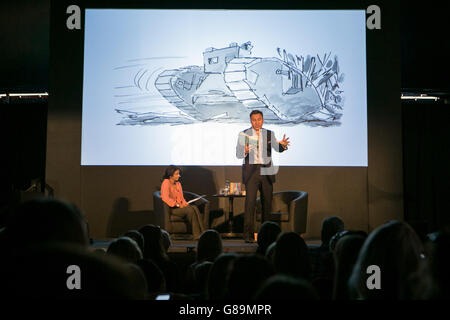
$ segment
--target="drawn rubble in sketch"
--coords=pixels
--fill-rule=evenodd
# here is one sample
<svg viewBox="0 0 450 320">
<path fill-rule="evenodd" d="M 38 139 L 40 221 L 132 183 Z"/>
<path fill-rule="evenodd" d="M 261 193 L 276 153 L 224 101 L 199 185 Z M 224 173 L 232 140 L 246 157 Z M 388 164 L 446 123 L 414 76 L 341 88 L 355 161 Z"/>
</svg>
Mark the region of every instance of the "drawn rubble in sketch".
<svg viewBox="0 0 450 320">
<path fill-rule="evenodd" d="M 219 49 L 209 48 L 203 52 L 204 66 L 189 66 L 161 71 L 154 82 L 155 87 L 164 98 L 180 111 L 175 113 L 135 112 L 118 109 L 116 111 L 126 116 L 119 124 L 131 125 L 136 124 L 186 124 L 200 122 L 248 122 L 248 114 L 255 109 L 262 110 L 266 124 L 292 125 L 301 124 L 312 126 L 333 126 L 340 125 L 344 99 L 340 85 L 344 79 L 344 74 L 340 73 L 337 57 L 331 58 L 331 53 L 314 57 L 293 55 L 277 47 L 279 58 L 274 57 L 270 58 L 251 57 L 252 42 L 247 42 L 239 46 L 237 43 L 231 43 L 228 47 Z"/>
</svg>

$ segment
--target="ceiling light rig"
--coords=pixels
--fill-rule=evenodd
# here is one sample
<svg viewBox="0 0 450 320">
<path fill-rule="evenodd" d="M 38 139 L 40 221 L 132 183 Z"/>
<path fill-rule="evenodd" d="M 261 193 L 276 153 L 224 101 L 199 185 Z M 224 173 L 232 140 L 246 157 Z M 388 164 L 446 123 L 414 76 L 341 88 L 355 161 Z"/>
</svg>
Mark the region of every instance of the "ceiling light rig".
<svg viewBox="0 0 450 320">
<path fill-rule="evenodd" d="M 0 93 L 0 103 L 6 104 L 18 102 L 34 102 L 45 101 L 47 100 L 49 95 L 48 92 L 38 92 L 34 93 Z"/>
<path fill-rule="evenodd" d="M 404 93 L 402 93 L 401 96 L 401 100 L 412 100 L 416 101 L 429 100 L 433 100 L 437 102 L 440 98 L 441 97 L 431 95 L 423 94 Z"/>
</svg>

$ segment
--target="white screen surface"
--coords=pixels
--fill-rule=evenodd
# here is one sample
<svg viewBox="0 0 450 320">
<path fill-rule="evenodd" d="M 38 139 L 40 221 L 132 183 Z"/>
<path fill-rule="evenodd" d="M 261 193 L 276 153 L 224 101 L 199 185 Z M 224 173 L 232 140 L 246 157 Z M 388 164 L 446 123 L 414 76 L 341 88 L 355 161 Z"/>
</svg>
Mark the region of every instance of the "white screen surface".
<svg viewBox="0 0 450 320">
<path fill-rule="evenodd" d="M 242 160 L 236 158 L 236 145 L 239 132 L 250 127 L 249 113 L 255 108 L 263 111 L 265 120 L 264 127 L 273 131 L 279 141 L 285 133 L 291 143 L 288 151 L 281 154 L 273 152 L 274 164 L 290 166 L 367 166 L 367 114 L 366 81 L 365 14 L 363 10 L 296 11 L 244 10 L 139 10 L 87 9 L 85 16 L 85 37 L 82 125 L 82 165 L 240 165 Z"/>
</svg>

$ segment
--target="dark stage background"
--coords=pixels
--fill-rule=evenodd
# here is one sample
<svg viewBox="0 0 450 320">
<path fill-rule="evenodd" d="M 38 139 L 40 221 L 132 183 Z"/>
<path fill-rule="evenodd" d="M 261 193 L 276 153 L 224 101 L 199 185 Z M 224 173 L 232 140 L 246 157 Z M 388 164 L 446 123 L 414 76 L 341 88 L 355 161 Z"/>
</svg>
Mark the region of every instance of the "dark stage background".
<svg viewBox="0 0 450 320">
<path fill-rule="evenodd" d="M 307 238 L 320 238 L 321 221 L 327 216 L 337 215 L 344 219 L 347 228 L 369 231 L 389 219 L 406 219 L 426 231 L 432 231 L 448 221 L 446 195 L 449 175 L 445 160 L 449 157 L 445 142 L 450 138 L 445 122 L 448 105 L 431 103 L 401 103 L 400 94 L 402 90 L 434 89 L 448 94 L 448 86 L 444 74 L 448 67 L 444 62 L 448 54 L 448 43 L 440 36 L 444 23 L 438 19 L 444 16 L 444 10 L 407 5 L 364 1 L 345 1 L 337 6 L 330 1 L 320 1 L 309 5 L 297 1 L 295 6 L 281 3 L 254 2 L 258 7 L 308 9 L 312 8 L 363 9 L 372 4 L 379 4 L 382 13 L 381 30 L 367 30 L 368 146 L 369 168 L 331 167 L 281 167 L 273 191 L 294 189 L 307 191 L 309 195 Z M 18 1 L 11 6 L 1 5 L 1 19 L 3 51 L 6 55 L 1 66 L 0 87 L 4 92 L 49 91 L 49 101 L 15 103 L 2 101 L 2 119 L 6 119 L 7 125 L 2 128 L 8 138 L 6 157 L 8 164 L 5 177 L 2 181 L 2 205 L 10 203 L 20 195 L 19 191 L 29 188 L 32 179 L 41 178 L 55 190 L 55 196 L 75 203 L 84 211 L 89 222 L 91 237 L 101 238 L 114 236 L 136 225 L 151 222 L 153 206 L 152 194 L 159 186 L 164 167 L 80 167 L 82 66 L 83 52 L 83 31 L 69 31 L 65 26 L 67 5 L 78 4 L 83 9 L 87 1 L 54 1 L 50 12 L 50 1 Z M 226 179 L 240 181 L 241 167 L 184 167 L 183 184 L 185 190 L 210 195 L 217 192 Z M 222 222 L 220 213 L 228 208 L 225 202 L 212 200 L 212 209 L 218 212 L 216 223 Z M 243 213 L 243 199 L 236 201 L 235 212 Z M 236 3 L 236 8 L 252 8 L 252 2 Z M 216 7 L 234 7 L 231 2 L 223 2 Z M 149 2 L 134 1 L 136 5 Z M 424 44 L 423 39 L 432 40 Z M 178 7 L 173 1 L 171 7 Z"/>
</svg>

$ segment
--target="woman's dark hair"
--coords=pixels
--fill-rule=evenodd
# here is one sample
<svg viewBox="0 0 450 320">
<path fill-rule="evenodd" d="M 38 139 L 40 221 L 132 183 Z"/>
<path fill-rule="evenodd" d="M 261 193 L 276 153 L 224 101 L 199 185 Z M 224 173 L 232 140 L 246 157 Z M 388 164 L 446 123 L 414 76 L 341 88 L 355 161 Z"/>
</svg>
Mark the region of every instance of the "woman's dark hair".
<svg viewBox="0 0 450 320">
<path fill-rule="evenodd" d="M 346 236 L 353 235 L 358 235 L 364 238 L 364 240 L 368 236 L 366 232 L 361 230 L 343 230 L 345 231 L 338 232 L 330 239 L 329 243 L 329 247 L 330 251 L 334 251 L 337 244 L 340 239 Z"/>
<path fill-rule="evenodd" d="M 169 260 L 163 244 L 163 238 L 162 233 L 160 227 L 150 224 L 142 227 L 138 230 L 144 237 L 144 248 L 143 257 L 146 259 L 151 259 L 158 263 L 162 261 L 166 261 Z"/>
<path fill-rule="evenodd" d="M 220 235 L 217 231 L 212 229 L 207 229 L 209 230 L 204 231 L 198 241 L 197 246 L 197 262 L 209 261 L 212 262 L 221 254 L 223 249 L 222 240 Z"/>
<path fill-rule="evenodd" d="M 233 299 L 234 300 L 249 300 L 253 298 L 264 282 L 274 274 L 273 268 L 269 261 L 260 255 L 258 254 L 240 254 L 235 260 L 232 268 L 228 276 L 228 291 L 225 298 L 227 300 Z"/>
<path fill-rule="evenodd" d="M 164 274 L 160 268 L 151 260 L 147 259 L 142 259 L 137 261 L 136 265 L 138 265 L 143 271 L 147 281 L 147 287 L 150 294 L 155 293 L 162 292 L 166 292 L 166 283 Z"/>
<path fill-rule="evenodd" d="M 268 247 L 277 240 L 278 235 L 281 233 L 281 229 L 279 225 L 276 223 L 272 221 L 264 221 L 266 222 L 262 223 L 259 229 L 257 242 L 258 246 L 256 252 L 264 256 L 266 252 Z"/>
<path fill-rule="evenodd" d="M 366 236 L 354 233 L 348 233 L 342 236 L 336 242 L 336 243 L 332 250 L 334 259 L 335 267 L 333 295 L 333 300 L 349 300 L 350 296 L 348 286 L 348 281 L 352 273 L 353 268 L 356 263 L 359 253 L 364 243 Z"/>
<path fill-rule="evenodd" d="M 140 232 L 136 230 L 129 230 L 122 236 L 128 237 L 134 240 L 138 245 L 142 253 L 144 250 L 144 238 Z"/>
<path fill-rule="evenodd" d="M 344 231 L 344 223 L 339 217 L 335 216 L 331 216 L 324 219 L 322 223 L 321 235 L 322 245 L 324 247 L 329 248 L 329 244 L 331 239 L 335 234 L 339 232 Z"/>
<path fill-rule="evenodd" d="M 306 280 L 310 280 L 311 276 L 311 266 L 309 258 L 308 248 L 303 238 L 298 234 L 294 232 L 282 232 L 278 237 L 272 259 L 276 273 L 281 274 L 286 274 L 291 276 L 304 278 Z"/>
<path fill-rule="evenodd" d="M 174 165 L 171 165 L 165 169 L 165 172 L 162 178 L 162 182 L 164 179 L 168 179 L 172 176 L 173 176 L 176 171 L 179 170 L 181 175 L 181 169 L 178 167 Z"/>
<path fill-rule="evenodd" d="M 375 229 L 368 237 L 365 241 L 361 249 L 356 263 L 349 281 L 350 294 L 352 299 L 361 299 L 374 300 L 379 299 L 390 300 L 407 299 L 411 298 L 411 291 L 415 291 L 414 284 L 410 282 L 410 276 L 418 271 L 424 262 L 422 255 L 424 251 L 423 245 L 420 239 L 411 226 L 404 222 L 394 221 L 390 221 Z M 382 273 L 382 285 L 380 289 L 376 290 L 369 290 L 366 284 L 367 280 L 370 275 L 367 272 L 368 267 L 373 265 L 378 266 Z"/>
<path fill-rule="evenodd" d="M 131 237 L 122 236 L 112 241 L 109 245 L 107 251 L 107 255 L 113 255 L 118 257 L 127 262 L 132 263 L 136 263 L 138 260 L 143 258 L 142 252 L 137 243 Z"/>
<path fill-rule="evenodd" d="M 277 274 L 266 280 L 258 291 L 255 298 L 256 300 L 277 301 L 302 300 L 319 300 L 319 296 L 309 281 L 284 274 Z"/>
<path fill-rule="evenodd" d="M 87 225 L 82 213 L 74 204 L 60 200 L 48 198 L 40 198 L 28 201 L 21 204 L 15 209 L 14 214 L 9 217 L 6 228 L 6 236 L 14 247 L 19 247 L 31 245 L 41 244 L 45 242 L 68 243 L 76 243 L 83 246 L 87 246 L 89 242 L 87 231 Z"/>
<path fill-rule="evenodd" d="M 224 300 L 227 291 L 228 285 L 228 281 L 229 275 L 232 269 L 234 261 L 237 259 L 238 255 L 233 252 L 227 252 L 219 255 L 214 261 L 209 273 L 207 283 L 207 291 L 206 295 L 208 300 Z"/>
<path fill-rule="evenodd" d="M 412 276 L 412 281 L 416 282 L 417 286 L 414 290 L 414 294 L 413 299 L 426 300 L 450 300 L 450 276 L 448 272 L 450 269 L 450 255 L 448 254 L 450 250 L 450 237 L 449 226 L 446 226 L 438 231 L 427 235 L 429 240 L 425 243 L 426 249 L 426 257 L 424 257 L 425 262 L 414 276 Z"/>
</svg>

